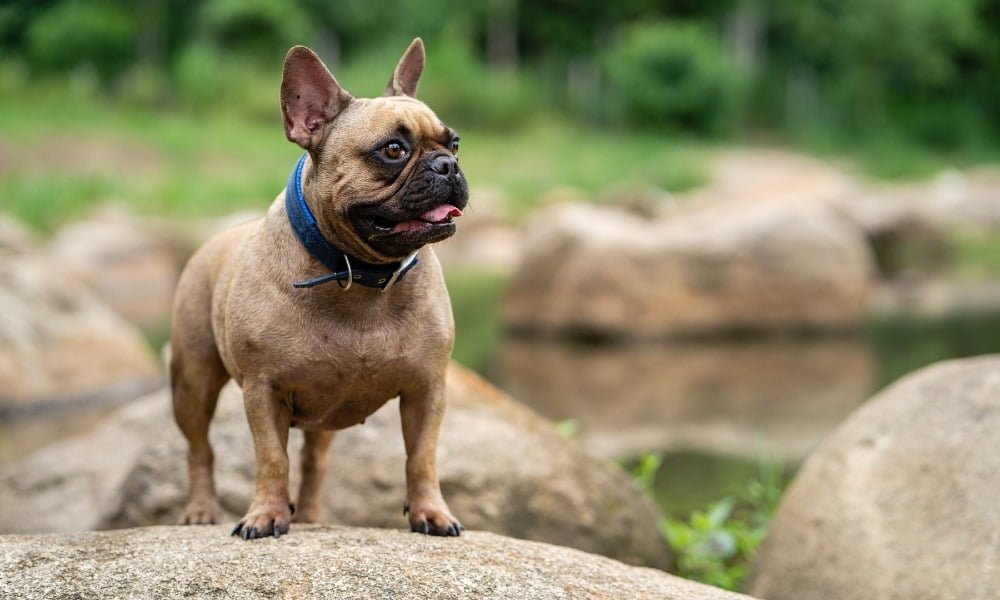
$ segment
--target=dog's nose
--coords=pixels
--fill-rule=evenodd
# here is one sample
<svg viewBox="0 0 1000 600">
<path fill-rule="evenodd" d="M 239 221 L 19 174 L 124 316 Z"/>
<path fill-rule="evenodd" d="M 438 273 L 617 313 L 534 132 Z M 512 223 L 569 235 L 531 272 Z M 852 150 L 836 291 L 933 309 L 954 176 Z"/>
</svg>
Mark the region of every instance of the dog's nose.
<svg viewBox="0 0 1000 600">
<path fill-rule="evenodd" d="M 457 168 L 457 161 L 454 156 L 443 154 L 433 158 L 430 166 L 433 171 L 441 175 L 447 176 L 453 174 Z"/>
</svg>

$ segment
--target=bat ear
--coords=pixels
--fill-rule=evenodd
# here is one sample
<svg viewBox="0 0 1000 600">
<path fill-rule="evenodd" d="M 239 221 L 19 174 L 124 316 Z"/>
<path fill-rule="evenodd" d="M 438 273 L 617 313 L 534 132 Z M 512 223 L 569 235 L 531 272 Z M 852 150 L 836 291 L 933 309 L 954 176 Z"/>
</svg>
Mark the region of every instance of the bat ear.
<svg viewBox="0 0 1000 600">
<path fill-rule="evenodd" d="M 331 121 L 346 108 L 353 99 L 339 84 L 316 54 L 306 46 L 295 46 L 286 54 L 280 91 L 280 99 L 286 137 L 307 150 L 313 150 L 321 140 L 323 126 Z"/>
<path fill-rule="evenodd" d="M 415 97 L 421 75 L 424 69 L 426 59 L 424 45 L 421 38 L 417 37 L 411 43 L 399 61 L 383 95 L 388 96 L 406 96 Z"/>
</svg>

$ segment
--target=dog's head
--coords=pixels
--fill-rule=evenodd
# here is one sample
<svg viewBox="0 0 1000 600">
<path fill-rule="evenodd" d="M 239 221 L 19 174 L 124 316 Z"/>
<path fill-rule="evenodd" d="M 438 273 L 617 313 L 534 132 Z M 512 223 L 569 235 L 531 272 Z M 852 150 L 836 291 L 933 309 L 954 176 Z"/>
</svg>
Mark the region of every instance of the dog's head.
<svg viewBox="0 0 1000 600">
<path fill-rule="evenodd" d="M 343 89 L 315 53 L 303 46 L 292 47 L 285 59 L 281 89 L 281 105 L 287 138 L 310 152 L 313 168 L 305 184 L 305 194 L 322 227 L 330 230 L 351 254 L 380 263 L 400 259 L 424 245 L 450 237 L 456 231 L 452 218 L 460 215 L 468 200 L 468 186 L 457 161 L 458 135 L 415 96 L 426 58 L 420 38 L 413 40 L 399 62 L 382 97 L 356 99 Z"/>
</svg>

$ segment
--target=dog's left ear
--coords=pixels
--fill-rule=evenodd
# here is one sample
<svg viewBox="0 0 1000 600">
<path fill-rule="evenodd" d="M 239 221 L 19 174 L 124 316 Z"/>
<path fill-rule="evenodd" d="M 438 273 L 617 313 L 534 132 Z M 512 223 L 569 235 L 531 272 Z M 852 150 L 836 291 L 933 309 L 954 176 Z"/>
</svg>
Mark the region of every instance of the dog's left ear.
<svg viewBox="0 0 1000 600">
<path fill-rule="evenodd" d="M 417 37 L 411 43 L 399 61 L 383 95 L 388 96 L 406 96 L 415 97 L 420 78 L 425 67 L 425 49 L 421 38 Z"/>
</svg>

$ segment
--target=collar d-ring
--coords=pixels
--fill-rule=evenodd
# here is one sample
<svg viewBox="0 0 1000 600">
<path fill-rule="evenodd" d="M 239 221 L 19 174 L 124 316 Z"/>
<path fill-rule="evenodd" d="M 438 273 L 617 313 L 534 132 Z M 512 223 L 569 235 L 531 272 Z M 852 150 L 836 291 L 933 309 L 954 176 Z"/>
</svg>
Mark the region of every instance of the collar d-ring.
<svg viewBox="0 0 1000 600">
<path fill-rule="evenodd" d="M 353 273 L 351 263 L 346 253 L 344 256 L 344 260 L 346 264 L 348 273 L 347 282 L 345 286 L 342 281 L 338 280 L 337 282 L 341 289 L 345 291 L 349 289 L 353 283 Z"/>
</svg>

